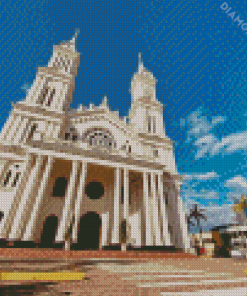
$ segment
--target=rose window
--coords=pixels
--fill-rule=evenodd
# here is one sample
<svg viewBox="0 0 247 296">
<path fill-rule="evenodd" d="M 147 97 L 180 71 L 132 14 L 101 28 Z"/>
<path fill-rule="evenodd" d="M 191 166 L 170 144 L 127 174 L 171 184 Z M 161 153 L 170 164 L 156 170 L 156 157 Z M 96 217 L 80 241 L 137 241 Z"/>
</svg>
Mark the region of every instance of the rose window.
<svg viewBox="0 0 247 296">
<path fill-rule="evenodd" d="M 87 142 L 92 146 L 100 146 L 108 149 L 113 147 L 116 148 L 116 143 L 114 139 L 111 134 L 107 131 L 101 130 L 94 130 L 87 134 L 86 139 L 87 137 Z"/>
</svg>

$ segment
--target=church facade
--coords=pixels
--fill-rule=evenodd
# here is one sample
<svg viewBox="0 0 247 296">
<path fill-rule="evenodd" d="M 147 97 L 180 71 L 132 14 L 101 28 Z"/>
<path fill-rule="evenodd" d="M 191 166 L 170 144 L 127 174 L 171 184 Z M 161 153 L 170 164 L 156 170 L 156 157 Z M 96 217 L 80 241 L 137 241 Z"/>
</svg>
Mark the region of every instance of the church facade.
<svg viewBox="0 0 247 296">
<path fill-rule="evenodd" d="M 77 245 L 79 249 L 99 249 L 124 243 L 134 247 L 151 246 L 174 246 L 185 250 L 190 248 L 187 224 L 180 194 L 181 177 L 176 170 L 172 141 L 166 136 L 163 124 L 163 106 L 156 98 L 156 79 L 144 66 L 140 56 L 138 68 L 131 82 L 131 92 L 132 102 L 129 116 L 121 118 L 118 113 L 109 109 L 106 96 L 100 106 L 90 104 L 88 108 L 82 105 L 77 109 L 70 109 L 79 59 L 79 54 L 75 49 L 76 35 L 71 40 L 54 46 L 53 53 L 47 67 L 40 67 L 35 80 L 25 99 L 14 104 L 8 119 L 1 132 L 0 139 L 0 210 L 2 214 L 0 225 L 0 239 L 11 242 L 21 241 L 49 244 L 70 242 Z"/>
</svg>

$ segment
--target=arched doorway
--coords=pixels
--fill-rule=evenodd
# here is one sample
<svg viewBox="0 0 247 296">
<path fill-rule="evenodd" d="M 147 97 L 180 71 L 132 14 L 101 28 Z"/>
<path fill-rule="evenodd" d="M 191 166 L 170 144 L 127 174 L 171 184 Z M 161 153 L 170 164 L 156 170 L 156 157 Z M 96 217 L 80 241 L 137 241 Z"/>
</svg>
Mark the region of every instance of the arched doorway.
<svg viewBox="0 0 247 296">
<path fill-rule="evenodd" d="M 100 240 L 101 228 L 101 220 L 99 214 L 95 212 L 89 212 L 81 217 L 79 224 L 77 247 L 78 250 L 95 250 L 99 249 Z"/>
<path fill-rule="evenodd" d="M 53 188 L 53 197 L 65 197 L 68 181 L 67 180 L 65 177 L 59 177 L 57 178 L 56 179 L 55 184 Z"/>
<path fill-rule="evenodd" d="M 52 216 L 48 216 L 45 221 L 43 226 L 43 230 L 41 234 L 41 236 L 40 247 L 49 248 L 53 247 L 55 242 L 55 237 L 58 225 L 58 217 L 54 215 L 50 215 Z"/>
</svg>

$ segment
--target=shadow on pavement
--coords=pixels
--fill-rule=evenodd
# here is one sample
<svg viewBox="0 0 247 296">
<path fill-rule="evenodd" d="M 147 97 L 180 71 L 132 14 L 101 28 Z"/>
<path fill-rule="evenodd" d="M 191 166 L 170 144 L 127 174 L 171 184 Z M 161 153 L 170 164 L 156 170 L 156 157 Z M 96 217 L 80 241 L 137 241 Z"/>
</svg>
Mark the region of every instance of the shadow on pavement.
<svg viewBox="0 0 247 296">
<path fill-rule="evenodd" d="M 8 285 L 0 286 L 0 295 L 3 296 L 11 296 L 18 295 L 25 296 L 23 295 L 43 296 L 48 295 L 53 296 L 70 295 L 70 293 L 68 292 L 59 292 L 54 286 L 57 284 L 53 282 L 48 282 L 44 283 L 32 283 L 28 284 L 28 283 Z"/>
</svg>

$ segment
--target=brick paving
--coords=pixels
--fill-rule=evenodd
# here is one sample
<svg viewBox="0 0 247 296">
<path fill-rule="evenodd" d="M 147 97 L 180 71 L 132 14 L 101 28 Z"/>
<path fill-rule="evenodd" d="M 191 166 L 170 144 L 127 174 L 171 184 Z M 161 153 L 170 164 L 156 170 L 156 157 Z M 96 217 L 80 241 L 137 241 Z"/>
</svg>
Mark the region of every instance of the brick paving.
<svg viewBox="0 0 247 296">
<path fill-rule="evenodd" d="M 41 249 L 19 248 L 0 248 L 0 258 L 22 258 L 20 259 L 29 258 L 31 259 L 36 258 L 54 259 L 69 258 L 73 259 L 88 258 L 136 258 L 145 259 L 154 258 L 159 259 L 164 257 L 167 258 L 196 258 L 197 256 L 193 254 L 177 253 L 160 252 L 156 251 L 157 252 L 151 251 L 153 252 L 147 251 L 106 251 L 102 250 L 96 251 L 67 251 L 60 249 Z"/>
<path fill-rule="evenodd" d="M 0 295 L 29 295 L 26 291 L 32 290 L 32 295 L 42 296 L 47 295 L 91 295 L 95 296 L 108 295 L 138 295 L 142 296 L 174 295 L 191 296 L 195 295 L 199 296 L 204 295 L 226 295 L 247 296 L 247 273 L 246 275 L 247 264 L 246 260 L 238 260 L 230 258 L 199 258 L 193 255 L 187 254 L 171 254 L 165 253 L 126 251 L 128 252 L 112 251 L 69 251 L 58 250 L 54 251 L 50 250 L 10 249 L 0 249 L 0 270 L 7 270 L 42 270 L 53 271 L 62 270 L 77 270 L 85 272 L 86 279 L 82 281 L 72 281 L 48 283 L 37 282 L 33 283 L 21 282 L 0 282 Z M 12 287 L 22 287 L 26 292 L 18 292 L 18 294 L 1 294 L 4 291 L 11 291 Z"/>
</svg>

